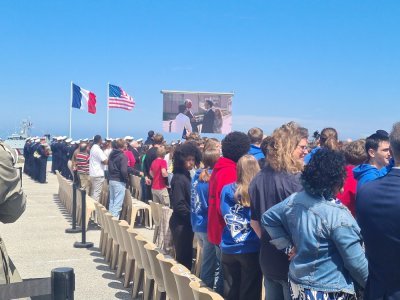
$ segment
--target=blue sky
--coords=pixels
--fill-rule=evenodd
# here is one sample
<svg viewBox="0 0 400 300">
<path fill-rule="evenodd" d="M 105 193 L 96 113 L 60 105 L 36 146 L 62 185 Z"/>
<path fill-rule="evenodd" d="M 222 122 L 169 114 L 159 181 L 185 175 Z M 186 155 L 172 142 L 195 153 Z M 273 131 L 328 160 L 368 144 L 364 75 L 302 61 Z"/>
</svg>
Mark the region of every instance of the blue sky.
<svg viewBox="0 0 400 300">
<path fill-rule="evenodd" d="M 98 103 L 96 115 L 73 109 L 72 135 L 76 138 L 106 133 L 106 82 L 121 86 L 136 99 L 136 108 L 132 112 L 110 110 L 110 136 L 145 137 L 148 129 L 161 130 L 162 108 L 162 89 L 177 90 L 234 91 L 233 108 L 233 129 L 246 131 L 253 126 L 262 127 L 267 134 L 282 123 L 294 120 L 313 131 L 328 126 L 337 128 L 342 139 L 364 136 L 380 128 L 388 130 L 394 122 L 399 121 L 400 89 L 400 1 L 341 0 L 331 1 L 188 1 L 139 1 L 133 0 L 109 1 L 93 0 L 0 1 L 0 73 L 1 103 L 0 138 L 12 133 L 22 119 L 29 117 L 34 124 L 33 134 L 68 135 L 69 125 L 70 81 L 96 93 Z"/>
</svg>

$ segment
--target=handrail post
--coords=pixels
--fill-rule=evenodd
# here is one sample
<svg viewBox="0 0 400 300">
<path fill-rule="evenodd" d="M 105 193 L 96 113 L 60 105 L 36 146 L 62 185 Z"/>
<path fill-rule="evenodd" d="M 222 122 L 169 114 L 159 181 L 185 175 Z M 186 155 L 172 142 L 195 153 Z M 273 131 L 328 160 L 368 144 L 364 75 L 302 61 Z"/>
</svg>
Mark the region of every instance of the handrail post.
<svg viewBox="0 0 400 300">
<path fill-rule="evenodd" d="M 77 233 L 81 231 L 81 229 L 76 227 L 76 215 L 77 201 L 77 197 L 76 193 L 77 189 L 76 183 L 73 183 L 73 190 L 72 209 L 72 228 L 69 228 L 64 231 L 67 233 Z"/>
<path fill-rule="evenodd" d="M 51 300 L 74 300 L 75 280 L 74 268 L 56 268 L 51 271 Z"/>
<path fill-rule="evenodd" d="M 90 248 L 94 246 L 95 245 L 91 242 L 86 242 L 86 190 L 79 189 L 79 190 L 81 193 L 82 204 L 81 206 L 82 210 L 81 215 L 81 219 L 82 241 L 80 242 L 75 242 L 74 245 L 75 248 Z"/>
</svg>

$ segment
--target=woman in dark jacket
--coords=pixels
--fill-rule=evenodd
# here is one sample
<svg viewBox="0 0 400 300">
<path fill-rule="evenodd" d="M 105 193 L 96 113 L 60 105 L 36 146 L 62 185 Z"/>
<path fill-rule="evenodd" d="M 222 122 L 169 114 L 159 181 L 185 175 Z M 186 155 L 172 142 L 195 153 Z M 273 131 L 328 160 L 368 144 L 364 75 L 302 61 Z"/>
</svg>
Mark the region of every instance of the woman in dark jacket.
<svg viewBox="0 0 400 300">
<path fill-rule="evenodd" d="M 195 143 L 188 142 L 177 147 L 174 153 L 173 160 L 173 177 L 171 181 L 171 203 L 173 211 L 170 221 L 170 227 L 174 244 L 177 261 L 191 270 L 192 262 L 193 234 L 191 223 L 191 183 L 190 170 L 200 163 L 201 158 L 201 154 Z"/>
</svg>

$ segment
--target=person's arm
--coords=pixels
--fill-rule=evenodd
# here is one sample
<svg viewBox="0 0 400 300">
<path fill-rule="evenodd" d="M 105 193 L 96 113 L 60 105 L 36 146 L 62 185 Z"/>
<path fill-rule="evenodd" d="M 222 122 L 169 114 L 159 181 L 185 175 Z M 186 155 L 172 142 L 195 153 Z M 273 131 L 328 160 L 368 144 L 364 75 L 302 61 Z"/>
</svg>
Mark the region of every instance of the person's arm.
<svg viewBox="0 0 400 300">
<path fill-rule="evenodd" d="M 168 177 L 167 167 L 167 163 L 164 159 L 162 162 L 161 171 L 162 177 Z"/>
<path fill-rule="evenodd" d="M 364 288 L 368 277 L 368 263 L 361 245 L 360 233 L 355 231 L 354 226 L 345 224 L 342 223 L 332 231 L 332 239 L 341 256 L 344 263 L 345 268 L 349 271 L 353 279 L 358 282 L 359 285 Z"/>
<path fill-rule="evenodd" d="M 96 147 L 98 148 L 94 150 L 96 150 L 95 153 L 96 156 L 99 156 L 100 160 L 103 165 L 107 165 L 108 164 L 108 160 L 107 157 L 104 152 L 100 147 Z"/>
<path fill-rule="evenodd" d="M 140 171 L 135 168 L 131 167 L 128 167 L 128 174 L 130 174 L 141 177 L 143 176 L 143 172 Z"/>
<path fill-rule="evenodd" d="M 287 206 L 288 198 L 287 199 L 275 205 L 266 211 L 261 217 L 261 221 L 263 228 L 267 231 L 271 238 L 270 243 L 274 245 L 278 250 L 284 250 L 292 245 L 291 239 L 288 231 L 287 230 L 285 214 L 285 210 Z"/>
<path fill-rule="evenodd" d="M 250 207 L 251 213 L 251 219 L 250 224 L 253 229 L 259 238 L 261 238 L 262 234 L 262 229 L 261 225 L 259 221 L 261 217 L 260 214 L 260 210 L 259 205 L 260 201 L 260 197 L 257 185 L 254 181 L 252 181 L 249 186 Z"/>
<path fill-rule="evenodd" d="M 168 173 L 166 168 L 162 168 L 161 171 L 162 176 L 164 177 L 168 177 Z"/>
<path fill-rule="evenodd" d="M 226 215 L 231 213 L 231 206 L 235 205 L 234 204 L 234 202 L 232 198 L 232 194 L 229 191 L 231 186 L 227 185 L 222 189 L 221 194 L 220 209 L 222 217 L 224 218 Z"/>
<path fill-rule="evenodd" d="M 151 168 L 150 167 L 149 174 L 153 179 L 154 175 L 154 174 Z"/>
<path fill-rule="evenodd" d="M 126 179 L 125 180 L 125 182 L 128 182 L 128 160 L 126 156 L 124 155 L 123 154 L 121 161 L 120 171 L 121 173 L 122 178 Z"/>
<path fill-rule="evenodd" d="M 262 234 L 261 229 L 262 231 L 260 223 L 258 221 L 251 219 L 250 224 L 252 228 L 260 239 Z"/>
<path fill-rule="evenodd" d="M 187 191 L 186 182 L 181 180 L 180 181 L 176 180 L 174 181 L 174 185 L 172 188 L 172 193 L 171 195 L 172 201 L 171 201 L 173 212 L 177 214 L 182 218 L 188 220 L 186 221 L 190 222 L 190 207 L 186 204 L 191 200 L 187 201 L 186 196 L 187 196 L 186 189 Z"/>
</svg>

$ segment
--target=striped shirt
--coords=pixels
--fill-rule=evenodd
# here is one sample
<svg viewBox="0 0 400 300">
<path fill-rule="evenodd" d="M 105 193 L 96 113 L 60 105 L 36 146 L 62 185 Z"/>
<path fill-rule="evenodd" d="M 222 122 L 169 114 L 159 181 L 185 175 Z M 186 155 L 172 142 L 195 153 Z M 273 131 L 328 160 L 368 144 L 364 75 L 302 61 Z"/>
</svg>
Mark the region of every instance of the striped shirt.
<svg viewBox="0 0 400 300">
<path fill-rule="evenodd" d="M 89 174 L 89 161 L 90 155 L 87 153 L 83 152 L 79 152 L 76 156 L 76 168 L 78 173 L 83 174 Z"/>
</svg>

